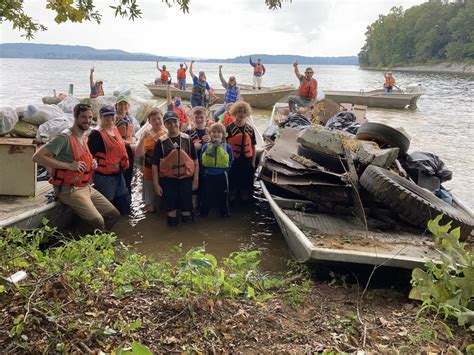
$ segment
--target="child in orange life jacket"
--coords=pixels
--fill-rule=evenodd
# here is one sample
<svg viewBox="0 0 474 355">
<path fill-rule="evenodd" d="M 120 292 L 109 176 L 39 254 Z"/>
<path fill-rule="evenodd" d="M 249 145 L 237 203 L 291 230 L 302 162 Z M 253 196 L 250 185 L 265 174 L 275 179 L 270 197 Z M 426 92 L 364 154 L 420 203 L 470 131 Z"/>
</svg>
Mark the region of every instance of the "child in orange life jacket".
<svg viewBox="0 0 474 355">
<path fill-rule="evenodd" d="M 228 126 L 230 123 L 235 122 L 235 118 L 230 114 L 230 110 L 233 104 L 234 103 L 229 103 L 225 105 L 225 112 L 218 116 L 218 122 L 224 125 L 224 126 Z"/>
<path fill-rule="evenodd" d="M 179 118 L 180 131 L 184 132 L 187 130 L 189 125 L 189 121 L 185 111 L 181 106 L 181 97 L 175 96 L 172 101 L 171 95 L 171 91 L 169 83 L 167 86 L 167 110 L 170 111 L 174 111 L 177 115 Z"/>
<path fill-rule="evenodd" d="M 229 194 L 229 199 L 232 203 L 240 195 L 241 201 L 245 203 L 248 202 L 252 195 L 256 160 L 256 139 L 254 129 L 246 122 L 251 113 L 251 108 L 249 104 L 245 102 L 237 102 L 231 107 L 230 114 L 237 120 L 231 123 L 226 127 L 227 135 L 227 143 L 231 145 L 234 156 L 234 160 L 231 168 L 229 172 L 229 183 L 230 187 Z"/>
<path fill-rule="evenodd" d="M 179 119 L 175 112 L 165 112 L 164 119 L 164 124 L 169 133 L 161 138 L 155 145 L 152 166 L 153 183 L 156 194 L 162 197 L 162 206 L 167 214 L 167 222 L 169 226 L 175 226 L 179 223 L 178 210 L 180 211 L 182 221 L 186 223 L 190 223 L 194 222 L 192 199 L 192 191 L 197 190 L 198 186 L 199 166 L 195 148 L 189 136 L 179 131 Z"/>
<path fill-rule="evenodd" d="M 125 181 L 123 173 L 129 166 L 129 159 L 126 151 L 125 144 L 119 132 L 115 126 L 115 110 L 113 106 L 102 106 L 100 110 L 100 128 L 91 131 L 88 140 L 89 150 L 97 162 L 98 166 L 93 177 L 95 188 L 111 202 L 123 216 L 129 213 L 130 207 L 130 196 Z"/>
<path fill-rule="evenodd" d="M 220 212 L 221 217 L 230 217 L 228 202 L 229 185 L 228 180 L 228 171 L 232 164 L 233 158 L 233 154 L 231 146 L 227 144 L 225 139 L 226 135 L 226 130 L 225 126 L 219 123 L 214 123 L 210 129 L 210 142 L 205 144 L 202 148 L 202 152 L 200 161 L 204 171 L 205 179 L 205 190 L 202 195 L 202 200 L 200 212 L 200 216 L 207 216 L 212 207 L 218 207 Z"/>
<path fill-rule="evenodd" d="M 209 130 L 207 123 L 207 110 L 203 107 L 197 106 L 192 109 L 192 120 L 195 126 L 187 131 L 194 145 L 198 158 L 201 153 L 202 146 L 210 141 Z M 200 164 L 199 187 L 193 197 L 193 205 L 196 209 L 200 204 L 200 202 L 204 188 L 205 181 L 204 180 L 204 173 L 200 160 Z"/>
<path fill-rule="evenodd" d="M 155 212 L 156 208 L 159 204 L 157 200 L 157 196 L 154 190 L 153 184 L 152 167 L 152 163 L 155 144 L 160 138 L 166 134 L 163 128 L 163 114 L 160 108 L 153 108 L 148 115 L 148 123 L 150 124 L 151 128 L 147 130 L 142 134 L 135 150 L 135 156 L 139 158 L 144 156 L 143 169 L 143 183 L 142 196 L 147 212 Z"/>
</svg>

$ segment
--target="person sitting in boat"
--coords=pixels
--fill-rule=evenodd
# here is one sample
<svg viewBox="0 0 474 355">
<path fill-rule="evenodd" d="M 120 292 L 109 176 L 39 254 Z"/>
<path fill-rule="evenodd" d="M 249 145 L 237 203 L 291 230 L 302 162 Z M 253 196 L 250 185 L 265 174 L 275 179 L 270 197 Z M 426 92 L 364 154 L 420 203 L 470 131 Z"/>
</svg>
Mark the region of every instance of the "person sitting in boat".
<svg viewBox="0 0 474 355">
<path fill-rule="evenodd" d="M 198 106 L 193 108 L 192 113 L 192 120 L 194 124 L 193 127 L 186 132 L 189 136 L 193 144 L 196 151 L 197 156 L 200 156 L 203 145 L 210 141 L 209 129 L 207 123 L 207 112 L 206 108 Z M 193 195 L 193 205 L 196 209 L 200 204 L 201 200 L 205 182 L 204 181 L 204 172 L 201 165 L 200 166 L 199 187 Z M 198 162 L 201 164 L 201 161 Z"/>
<path fill-rule="evenodd" d="M 397 90 L 400 90 L 400 88 L 395 85 L 396 83 L 395 79 L 393 76 L 393 75 L 392 71 L 388 71 L 384 73 L 384 77 L 385 81 L 383 87 L 384 85 L 384 92 L 388 93 L 393 91 L 394 86 Z"/>
<path fill-rule="evenodd" d="M 260 91 L 263 75 L 264 75 L 266 71 L 265 66 L 261 63 L 261 59 L 257 59 L 256 63 L 253 62 L 251 57 L 249 57 L 249 61 L 250 65 L 254 68 L 253 75 L 253 89 L 254 89 L 258 88 Z"/>
<path fill-rule="evenodd" d="M 120 216 L 119 212 L 108 199 L 91 186 L 93 175 L 93 170 L 97 168 L 97 163 L 94 159 L 87 144 L 87 138 L 85 134 L 91 126 L 93 113 L 90 105 L 80 103 L 75 106 L 73 110 L 74 123 L 70 129 L 56 136 L 38 150 L 32 157 L 33 162 L 51 169 L 51 177 L 49 181 L 53 186 L 57 200 L 70 207 L 87 225 L 87 232 L 92 232 L 96 229 L 104 230 L 109 229 L 116 223 Z"/>
<path fill-rule="evenodd" d="M 199 167 L 197 154 L 190 138 L 187 134 L 179 132 L 179 119 L 175 112 L 171 111 L 164 114 L 164 124 L 169 133 L 160 138 L 155 145 L 152 166 L 153 183 L 156 194 L 162 198 L 162 206 L 167 215 L 167 222 L 169 226 L 176 226 L 179 222 L 178 210 L 180 211 L 182 223 L 194 223 L 192 196 L 192 191 L 198 188 Z"/>
<path fill-rule="evenodd" d="M 232 166 L 229 172 L 229 199 L 232 203 L 240 196 L 242 203 L 247 203 L 250 199 L 253 193 L 254 176 L 256 165 L 256 138 L 254 128 L 246 122 L 251 113 L 251 108 L 248 103 L 241 101 L 234 104 L 229 112 L 237 120 L 226 127 L 227 137 L 227 143 L 231 145 L 233 151 L 234 159 Z"/>
<path fill-rule="evenodd" d="M 219 77 L 222 85 L 226 90 L 224 97 L 224 106 L 223 106 L 215 112 L 214 117 L 216 119 L 223 113 L 225 112 L 225 105 L 230 104 L 240 101 L 241 97 L 240 89 L 237 84 L 235 76 L 230 76 L 228 82 L 226 82 L 222 74 L 222 64 L 219 67 Z"/>
<path fill-rule="evenodd" d="M 99 80 L 94 82 L 94 68 L 93 66 L 90 70 L 90 98 L 96 98 L 100 96 L 104 96 L 103 84 L 103 80 Z"/>
<path fill-rule="evenodd" d="M 179 90 L 186 90 L 186 72 L 188 68 L 189 67 L 185 64 L 187 63 L 180 63 L 180 67 L 177 71 L 177 78 L 178 86 Z"/>
<path fill-rule="evenodd" d="M 206 80 L 206 76 L 204 71 L 199 71 L 199 75 L 198 77 L 194 74 L 193 69 L 194 60 L 192 60 L 189 69 L 190 74 L 193 80 L 193 87 L 191 97 L 191 106 L 194 107 L 198 106 L 207 107 L 208 105 L 208 101 L 207 97 L 214 96 L 215 98 L 215 95 L 211 93 L 211 88 Z M 207 95 L 205 94 L 207 90 Z"/>
<path fill-rule="evenodd" d="M 289 106 L 291 111 L 296 111 L 296 106 L 311 107 L 316 103 L 318 88 L 317 80 L 313 78 L 314 72 L 311 67 L 307 67 L 303 76 L 298 69 L 298 63 L 295 62 L 293 66 L 294 66 L 294 72 L 300 83 L 300 85 L 296 95 L 290 95 L 288 99 Z"/>
<path fill-rule="evenodd" d="M 202 199 L 200 211 L 200 216 L 206 217 L 212 207 L 218 207 L 221 217 L 230 217 L 228 198 L 229 191 L 228 176 L 228 171 L 232 165 L 233 155 L 232 149 L 230 145 L 226 143 L 226 130 L 225 126 L 219 123 L 214 123 L 210 129 L 210 142 L 206 143 L 202 148 L 202 152 L 200 162 L 204 171 L 205 187 L 202 195 Z"/>
<path fill-rule="evenodd" d="M 224 106 L 225 110 L 222 114 L 218 116 L 218 120 L 217 122 L 222 124 L 227 127 L 230 123 L 235 122 L 236 119 L 230 113 L 230 111 L 233 105 L 233 103 L 229 103 Z"/>
<path fill-rule="evenodd" d="M 170 86 L 171 85 L 167 84 L 167 111 L 173 111 L 177 114 L 179 118 L 180 130 L 183 132 L 187 130 L 189 125 L 189 123 L 185 110 L 181 107 L 182 105 L 181 97 L 177 96 L 175 96 L 172 100 L 171 95 L 171 91 Z"/>
<path fill-rule="evenodd" d="M 156 65 L 156 66 L 160 73 L 160 77 L 155 79 L 155 85 L 159 84 L 166 85 L 169 83 L 171 83 L 171 76 L 169 72 L 166 68 L 166 65 L 163 65 L 161 69 L 159 66 L 159 62 L 157 60 Z"/>
<path fill-rule="evenodd" d="M 131 182 L 133 177 L 134 155 L 132 147 L 136 142 L 134 122 L 136 119 L 129 114 L 130 104 L 128 96 L 122 95 L 117 98 L 115 107 L 116 111 L 116 119 L 115 124 L 121 136 L 125 143 L 126 148 L 129 159 L 129 167 L 124 172 L 125 182 L 131 196 Z"/>
<path fill-rule="evenodd" d="M 153 108 L 148 115 L 147 118 L 151 128 L 144 131 L 140 138 L 135 151 L 135 156 L 139 158 L 144 156 L 143 169 L 143 184 L 142 195 L 145 205 L 146 211 L 151 213 L 155 212 L 159 203 L 153 187 L 152 165 L 154 149 L 155 144 L 160 138 L 166 134 L 163 128 L 163 112 L 158 108 Z"/>
<path fill-rule="evenodd" d="M 98 164 L 93 177 L 94 187 L 114 205 L 122 215 L 128 214 L 130 209 L 130 195 L 126 185 L 123 173 L 129 166 L 129 160 L 124 142 L 119 132 L 115 126 L 115 116 L 116 112 L 113 106 L 106 105 L 101 107 L 99 112 L 100 118 L 100 128 L 92 130 L 88 138 L 88 143 L 89 149 Z"/>
</svg>

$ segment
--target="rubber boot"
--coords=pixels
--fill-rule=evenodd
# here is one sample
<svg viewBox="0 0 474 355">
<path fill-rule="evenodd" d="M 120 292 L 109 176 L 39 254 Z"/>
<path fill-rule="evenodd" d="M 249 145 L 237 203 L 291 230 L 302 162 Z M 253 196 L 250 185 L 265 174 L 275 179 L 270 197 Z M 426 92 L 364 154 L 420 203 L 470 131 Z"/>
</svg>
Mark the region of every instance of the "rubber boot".
<svg viewBox="0 0 474 355">
<path fill-rule="evenodd" d="M 172 217 L 168 216 L 167 218 L 167 222 L 168 226 L 173 227 L 177 226 L 179 223 L 179 218 L 178 216 L 174 217 Z"/>
<path fill-rule="evenodd" d="M 185 216 L 181 215 L 181 219 L 182 223 L 194 223 L 194 216 L 191 212 L 191 215 L 189 215 Z"/>
</svg>

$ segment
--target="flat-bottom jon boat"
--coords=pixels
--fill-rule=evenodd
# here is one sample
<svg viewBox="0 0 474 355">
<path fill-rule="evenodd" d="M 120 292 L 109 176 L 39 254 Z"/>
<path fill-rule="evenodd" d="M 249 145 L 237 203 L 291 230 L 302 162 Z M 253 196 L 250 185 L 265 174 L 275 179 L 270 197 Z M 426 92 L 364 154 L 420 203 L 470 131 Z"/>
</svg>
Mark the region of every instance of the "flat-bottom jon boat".
<svg viewBox="0 0 474 355">
<path fill-rule="evenodd" d="M 365 92 L 363 91 L 338 91 L 324 90 L 325 97 L 334 101 L 340 104 L 343 103 L 349 103 L 359 105 L 365 105 L 371 108 L 374 107 L 392 109 L 416 108 L 418 100 L 422 93 L 420 92 L 399 92 L 397 91 L 386 93 L 382 90 L 374 90 Z"/>
<path fill-rule="evenodd" d="M 294 87 L 290 86 L 264 87 L 260 90 L 251 88 L 252 86 L 243 84 L 239 84 L 241 91 L 241 98 L 255 108 L 267 108 L 272 106 L 277 102 L 282 100 L 295 91 Z M 166 98 L 166 85 L 145 84 L 145 85 L 151 93 L 154 96 Z M 179 96 L 185 100 L 190 100 L 191 95 L 192 85 L 188 84 L 186 90 L 180 90 L 174 87 L 171 87 L 171 96 Z M 214 94 L 222 101 L 224 97 L 225 91 L 224 89 L 215 89 Z"/>
</svg>

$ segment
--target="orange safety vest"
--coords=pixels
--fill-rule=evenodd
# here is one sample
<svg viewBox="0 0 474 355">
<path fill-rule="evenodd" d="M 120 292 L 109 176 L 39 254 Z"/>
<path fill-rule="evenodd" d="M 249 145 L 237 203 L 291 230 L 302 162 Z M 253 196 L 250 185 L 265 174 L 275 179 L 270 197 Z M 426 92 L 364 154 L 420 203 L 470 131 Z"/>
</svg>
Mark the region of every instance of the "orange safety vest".
<svg viewBox="0 0 474 355">
<path fill-rule="evenodd" d="M 169 178 L 180 179 L 192 177 L 194 174 L 195 169 L 194 162 L 191 158 L 191 141 L 188 135 L 181 133 L 180 138 L 179 148 L 175 147 L 171 139 L 166 135 L 160 138 L 160 142 L 162 149 L 162 153 L 163 155 L 160 161 L 159 170 L 159 176 L 163 178 Z"/>
<path fill-rule="evenodd" d="M 152 180 L 152 168 L 154 149 L 155 144 L 159 139 L 161 137 L 167 134 L 163 131 L 161 131 L 157 133 L 152 137 L 147 137 L 145 141 L 145 152 L 143 168 L 143 176 L 145 180 Z"/>
<path fill-rule="evenodd" d="M 190 138 L 191 139 L 193 144 L 197 143 L 200 140 L 198 135 L 197 132 L 197 128 L 193 128 L 189 130 L 189 134 L 188 134 Z M 203 128 L 205 129 L 205 135 L 208 134 L 209 134 L 209 132 L 210 126 L 208 121 L 207 127 Z"/>
<path fill-rule="evenodd" d="M 395 84 L 395 80 L 392 76 L 392 78 L 386 78 L 384 84 L 384 88 L 393 87 Z"/>
<path fill-rule="evenodd" d="M 317 94 L 317 82 L 315 79 L 311 79 L 310 83 L 305 77 L 301 82 L 300 86 L 298 90 L 298 96 L 305 99 L 310 100 L 316 98 Z"/>
<path fill-rule="evenodd" d="M 231 123 L 236 121 L 235 117 L 234 117 L 227 112 L 226 113 L 225 111 L 224 116 L 222 123 L 225 126 L 229 125 Z"/>
<path fill-rule="evenodd" d="M 83 144 L 81 144 L 78 138 L 69 131 L 69 132 L 63 134 L 68 136 L 69 141 L 73 155 L 75 161 L 83 161 L 86 165 L 85 172 L 73 171 L 66 169 L 61 169 L 51 168 L 51 177 L 48 182 L 55 186 L 60 186 L 64 185 L 66 186 L 83 187 L 88 185 L 92 180 L 93 173 L 92 166 L 93 157 L 87 144 L 87 137 L 83 136 Z"/>
<path fill-rule="evenodd" d="M 177 78 L 180 79 L 185 79 L 186 77 L 186 70 L 183 68 L 181 68 L 177 70 Z"/>
<path fill-rule="evenodd" d="M 186 115 L 186 112 L 180 107 L 173 105 L 173 111 L 178 115 L 180 124 L 179 124 L 180 126 L 185 125 L 188 123 L 188 119 Z"/>
<path fill-rule="evenodd" d="M 263 73 L 263 65 L 259 64 L 255 64 L 254 69 L 254 74 L 259 74 Z"/>
<path fill-rule="evenodd" d="M 227 143 L 231 145 L 235 160 L 238 159 L 242 154 L 246 158 L 252 158 L 253 154 L 253 149 L 251 137 L 250 132 L 251 128 L 246 124 L 244 127 L 244 134 L 242 131 L 234 122 L 228 126 L 230 130 L 230 134 L 227 139 Z"/>
<path fill-rule="evenodd" d="M 95 155 L 98 165 L 96 171 L 105 175 L 117 174 L 129 167 L 129 161 L 124 142 L 117 128 L 112 128 L 115 138 L 108 134 L 106 130 L 102 128 L 98 129 L 105 147 L 105 153 L 101 152 L 97 152 Z"/>
<path fill-rule="evenodd" d="M 134 131 L 133 124 L 130 120 L 130 122 L 121 124 L 118 127 L 117 125 L 118 133 L 119 131 L 121 137 L 126 140 L 132 138 L 134 134 Z"/>
<path fill-rule="evenodd" d="M 161 77 L 160 77 L 162 81 L 168 81 L 169 79 L 169 73 L 166 71 L 161 71 Z"/>
</svg>

